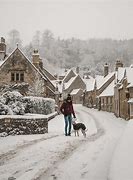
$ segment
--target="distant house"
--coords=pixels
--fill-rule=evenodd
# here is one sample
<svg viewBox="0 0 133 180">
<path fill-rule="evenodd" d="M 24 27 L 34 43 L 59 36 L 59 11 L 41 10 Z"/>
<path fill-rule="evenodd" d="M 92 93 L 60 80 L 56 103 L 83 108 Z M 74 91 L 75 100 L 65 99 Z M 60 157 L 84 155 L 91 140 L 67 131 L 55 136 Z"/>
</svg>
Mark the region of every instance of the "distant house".
<svg viewBox="0 0 133 180">
<path fill-rule="evenodd" d="M 24 95 L 30 95 L 48 97 L 55 98 L 55 87 L 53 83 L 50 80 L 55 78 L 48 72 L 43 68 L 43 64 L 41 58 L 40 60 L 39 54 L 37 50 L 35 50 L 33 54 L 32 61 L 29 60 L 18 47 L 8 56 L 6 54 L 6 46 L 4 38 L 1 38 L 0 47 L 0 88 L 1 90 L 5 87 L 9 86 L 16 87 L 20 85 L 21 83 L 21 87 L 26 85 L 27 88 L 20 88 L 19 91 Z"/>
<path fill-rule="evenodd" d="M 99 105 L 99 110 L 101 110 L 109 112 L 114 112 L 114 79 L 105 89 L 99 96 L 99 102 L 100 100 Z"/>
<path fill-rule="evenodd" d="M 116 73 L 115 88 L 114 98 L 115 108 L 115 114 L 118 118 L 119 117 L 129 120 L 128 119 L 132 118 L 132 107 L 133 89 L 133 67 L 131 66 L 129 67 L 119 67 Z"/>
<path fill-rule="evenodd" d="M 101 106 L 103 110 L 105 106 L 106 102 L 108 99 L 107 97 L 105 98 L 102 98 L 102 103 L 101 100 L 100 94 L 104 92 L 103 91 L 111 84 L 115 77 L 115 73 L 114 72 L 110 73 L 109 72 L 108 66 L 107 62 L 104 66 L 104 76 L 97 75 L 95 78 L 95 80 L 88 80 L 88 82 L 91 86 L 91 89 L 89 90 L 86 89 L 85 93 L 84 94 L 84 101 L 86 102 L 83 104 L 89 107 L 93 107 L 96 108 L 101 109 Z M 106 101 L 104 100 L 106 99 Z"/>
<path fill-rule="evenodd" d="M 86 86 L 82 78 L 71 69 L 69 69 L 69 71 L 68 69 L 66 73 L 65 71 L 65 75 L 63 79 L 62 80 L 60 79 L 56 81 L 51 81 L 54 83 L 58 86 L 58 90 L 59 92 L 62 100 L 68 95 L 66 94 L 71 94 L 73 99 L 74 104 L 75 103 L 82 104 L 83 98 L 83 91 L 85 90 Z"/>
<path fill-rule="evenodd" d="M 88 76 L 83 79 L 86 85 L 86 88 L 84 92 L 83 99 L 83 105 L 84 105 L 91 108 L 95 106 L 96 104 L 95 99 L 96 101 L 96 88 L 95 84 L 96 86 L 95 82 L 96 82 L 94 78 L 89 75 L 90 76 Z"/>
</svg>

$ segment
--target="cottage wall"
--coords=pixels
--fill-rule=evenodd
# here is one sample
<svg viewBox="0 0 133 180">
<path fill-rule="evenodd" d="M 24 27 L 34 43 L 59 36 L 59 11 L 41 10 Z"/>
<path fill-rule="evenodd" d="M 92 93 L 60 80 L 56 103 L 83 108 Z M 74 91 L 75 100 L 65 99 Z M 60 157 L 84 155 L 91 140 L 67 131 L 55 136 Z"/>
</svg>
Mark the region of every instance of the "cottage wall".
<svg viewBox="0 0 133 180">
<path fill-rule="evenodd" d="M 82 104 L 83 100 L 82 96 L 83 94 L 83 90 L 80 89 L 77 94 L 72 94 L 73 103 L 76 104 Z"/>
<path fill-rule="evenodd" d="M 101 99 L 101 110 L 109 112 L 114 112 L 114 97 L 113 96 L 110 96 L 106 97 L 100 97 Z"/>
<path fill-rule="evenodd" d="M 95 107 L 97 106 L 96 95 L 96 91 L 95 90 L 93 91 L 88 91 L 84 93 L 83 104 L 84 105 L 90 108 Z"/>
<path fill-rule="evenodd" d="M 125 119 L 129 119 L 129 109 L 128 98 L 126 96 L 127 88 L 126 88 L 128 84 L 127 85 L 127 81 L 126 78 L 123 82 L 123 86 L 119 91 L 119 104 L 120 110 L 119 115 L 120 117 Z"/>
<path fill-rule="evenodd" d="M 34 86 L 36 81 L 42 80 L 42 84 L 43 94 L 46 94 L 46 88 L 43 87 L 46 86 L 46 82 L 41 76 L 39 73 L 33 66 L 20 51 L 21 50 L 17 49 L 10 55 L 12 56 L 8 57 L 8 61 L 7 59 L 0 68 L 0 86 L 24 82 L 29 84 L 30 86 Z M 19 76 L 19 80 L 12 80 L 12 73 L 24 74 L 23 75 L 23 81 L 22 79 L 21 81 Z"/>
<path fill-rule="evenodd" d="M 116 117 L 119 117 L 119 89 L 118 91 L 119 85 L 116 85 L 114 88 L 114 115 L 115 113 Z"/>
</svg>

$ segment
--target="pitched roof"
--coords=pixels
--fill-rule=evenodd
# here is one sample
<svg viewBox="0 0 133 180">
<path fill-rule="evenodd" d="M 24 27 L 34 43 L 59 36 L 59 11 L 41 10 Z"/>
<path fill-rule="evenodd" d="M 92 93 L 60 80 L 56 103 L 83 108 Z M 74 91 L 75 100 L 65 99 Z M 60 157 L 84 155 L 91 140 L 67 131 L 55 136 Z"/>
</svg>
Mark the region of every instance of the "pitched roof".
<svg viewBox="0 0 133 180">
<path fill-rule="evenodd" d="M 78 75 L 74 77 L 73 77 L 66 83 L 64 83 L 65 89 L 68 89 L 73 82 L 74 82 Z"/>
<path fill-rule="evenodd" d="M 97 89 L 99 89 L 111 78 L 113 78 L 111 77 L 115 75 L 115 72 L 112 72 L 110 73 L 106 76 L 105 77 L 103 76 L 96 76 L 96 79 Z"/>
<path fill-rule="evenodd" d="M 71 72 L 72 73 L 74 74 L 72 75 L 76 76 L 76 75 L 72 69 L 70 69 L 66 72 L 65 76 L 63 80 L 65 83 L 65 81 Z"/>
<path fill-rule="evenodd" d="M 44 80 L 47 80 L 43 75 L 34 65 L 23 53 L 18 47 L 13 51 L 12 51 L 10 55 L 6 58 L 0 66 L 1 69 L 6 63 L 11 56 L 11 55 L 15 53 L 16 50 L 17 52 L 17 50 L 24 56 L 28 63 L 30 63 L 33 68 L 39 73 Z"/>
<path fill-rule="evenodd" d="M 80 90 L 81 89 L 73 89 L 71 93 L 69 94 L 73 95 L 77 94 Z"/>
<path fill-rule="evenodd" d="M 108 85 L 106 89 L 105 87 L 105 90 L 98 96 L 101 97 L 110 96 L 114 96 L 114 79 L 109 85 L 109 87 Z"/>
<path fill-rule="evenodd" d="M 126 78 L 128 83 L 130 84 L 126 87 L 133 87 L 133 66 L 129 66 L 131 67 L 122 67 L 118 68 L 118 72 L 117 70 L 116 75 L 117 82 L 122 82 L 123 79 Z"/>
</svg>

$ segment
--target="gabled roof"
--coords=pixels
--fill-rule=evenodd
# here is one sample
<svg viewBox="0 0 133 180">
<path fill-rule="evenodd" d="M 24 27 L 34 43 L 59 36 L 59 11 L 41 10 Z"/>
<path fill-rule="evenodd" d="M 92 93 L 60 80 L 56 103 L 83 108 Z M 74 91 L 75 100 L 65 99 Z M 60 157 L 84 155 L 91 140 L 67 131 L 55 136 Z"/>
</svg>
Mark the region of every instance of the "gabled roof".
<svg viewBox="0 0 133 180">
<path fill-rule="evenodd" d="M 69 94 L 73 95 L 75 95 L 82 89 L 73 89 L 71 93 Z"/>
<path fill-rule="evenodd" d="M 13 51 L 12 52 L 3 62 L 0 66 L 0 69 L 4 66 L 9 59 L 15 52 L 15 51 L 19 51 L 22 55 L 22 57 L 23 55 L 29 64 L 30 62 L 30 64 L 41 76 L 44 80 L 47 80 L 42 74 L 31 62 L 23 53 L 18 47 Z"/>
<path fill-rule="evenodd" d="M 108 88 L 104 88 L 106 89 L 98 96 L 101 97 L 114 96 L 114 79 L 107 87 Z"/>
<path fill-rule="evenodd" d="M 75 77 L 73 77 L 66 83 L 64 83 L 65 89 L 68 89 L 73 82 L 74 82 L 77 77 L 76 75 Z"/>
<path fill-rule="evenodd" d="M 67 71 L 65 76 L 63 80 L 64 83 L 68 77 L 70 74 L 70 73 L 73 74 L 73 77 L 76 76 L 76 75 L 72 69 L 71 69 Z"/>
<path fill-rule="evenodd" d="M 96 76 L 96 81 L 97 89 L 99 89 L 110 79 L 115 75 L 115 72 L 113 72 L 109 73 L 107 76 L 103 77 L 105 76 Z"/>
<path fill-rule="evenodd" d="M 83 83 L 85 84 L 85 83 L 81 77 L 79 76 L 81 75 L 76 75 L 76 76 L 71 78 L 67 83 L 64 83 L 64 86 L 65 90 L 69 88 L 72 84 L 72 82 L 73 84 L 75 80 L 76 82 L 76 79 L 80 78 Z"/>
<path fill-rule="evenodd" d="M 56 80 L 56 79 L 49 71 L 44 68 L 42 69 L 43 75 L 44 73 L 46 77 L 47 76 L 49 79 L 50 80 Z"/>
<path fill-rule="evenodd" d="M 126 78 L 128 83 L 129 83 L 128 87 L 132 87 L 133 85 L 133 67 L 131 66 L 129 67 L 124 67 L 118 68 L 118 72 L 116 72 L 116 74 L 117 82 L 123 83 L 121 82 Z"/>
<path fill-rule="evenodd" d="M 43 76 L 47 79 L 54 88 L 56 87 L 49 78 L 41 69 L 41 67 L 39 70 Z"/>
<path fill-rule="evenodd" d="M 116 70 L 116 74 L 117 82 L 121 81 L 123 79 L 125 72 L 125 67 L 120 67 L 119 67 L 117 72 Z"/>
</svg>

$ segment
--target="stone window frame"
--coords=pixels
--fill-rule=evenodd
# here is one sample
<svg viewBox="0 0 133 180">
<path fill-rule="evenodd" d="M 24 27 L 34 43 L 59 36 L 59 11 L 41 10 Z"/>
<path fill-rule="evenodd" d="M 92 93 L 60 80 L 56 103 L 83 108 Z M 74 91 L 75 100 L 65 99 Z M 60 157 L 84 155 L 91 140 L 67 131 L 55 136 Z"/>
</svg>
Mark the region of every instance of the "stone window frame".
<svg viewBox="0 0 133 180">
<path fill-rule="evenodd" d="M 12 71 L 11 74 L 11 82 L 24 82 L 24 72 L 22 71 Z"/>
</svg>

